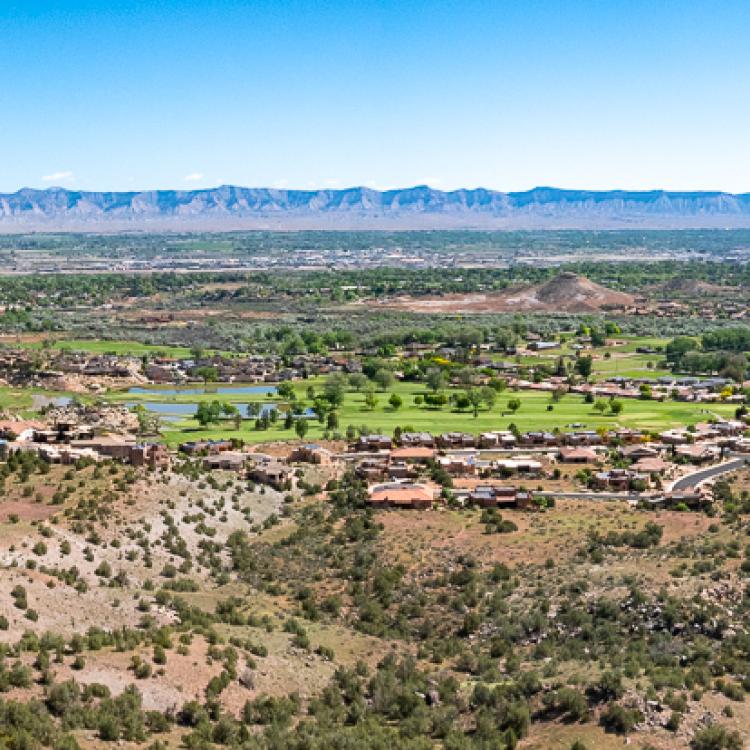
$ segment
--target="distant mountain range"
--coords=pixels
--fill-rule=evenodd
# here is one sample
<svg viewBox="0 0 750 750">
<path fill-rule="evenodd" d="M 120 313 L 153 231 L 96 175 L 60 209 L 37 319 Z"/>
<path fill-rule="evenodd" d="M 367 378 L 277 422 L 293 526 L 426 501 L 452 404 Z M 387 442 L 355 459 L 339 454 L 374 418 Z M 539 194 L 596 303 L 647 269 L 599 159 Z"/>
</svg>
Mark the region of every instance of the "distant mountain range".
<svg viewBox="0 0 750 750">
<path fill-rule="evenodd" d="M 338 190 L 289 190 L 226 186 L 193 191 L 163 190 L 136 192 L 92 192 L 52 188 L 44 190 L 24 189 L 12 194 L 0 194 L 0 232 L 68 230 L 67 231 L 285 229 L 439 229 L 460 228 L 497 229 L 750 228 L 750 193 L 642 191 L 587 191 L 544 188 L 508 193 L 482 189 L 442 191 L 425 186 L 381 191 L 360 187 Z"/>
</svg>

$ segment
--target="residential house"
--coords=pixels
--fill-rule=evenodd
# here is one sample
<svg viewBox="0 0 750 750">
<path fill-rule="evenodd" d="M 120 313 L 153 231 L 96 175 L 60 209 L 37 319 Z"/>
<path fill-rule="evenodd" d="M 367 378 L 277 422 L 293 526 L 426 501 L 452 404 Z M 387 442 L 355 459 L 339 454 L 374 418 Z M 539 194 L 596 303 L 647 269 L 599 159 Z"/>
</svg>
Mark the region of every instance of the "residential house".
<svg viewBox="0 0 750 750">
<path fill-rule="evenodd" d="M 485 432 L 480 434 L 478 440 L 478 446 L 483 449 L 494 448 L 510 449 L 516 445 L 517 440 L 514 434 L 509 431 L 495 431 L 491 432 Z"/>
<path fill-rule="evenodd" d="M 596 463 L 601 460 L 597 452 L 592 448 L 580 446 L 578 447 L 569 447 L 563 446 L 558 450 L 559 460 L 564 463 L 577 463 L 581 464 L 592 463 Z"/>
<path fill-rule="evenodd" d="M 296 447 L 289 456 L 289 462 L 309 463 L 319 465 L 332 465 L 334 458 L 333 452 L 321 446 L 314 444 L 307 444 Z"/>
<path fill-rule="evenodd" d="M 432 434 L 428 432 L 402 432 L 399 441 L 400 445 L 404 447 L 412 447 L 421 446 L 431 448 L 435 447 L 435 440 Z"/>
<path fill-rule="evenodd" d="M 422 446 L 417 446 L 413 447 L 406 447 L 394 448 L 390 454 L 391 461 L 400 461 L 408 463 L 416 463 L 425 464 L 435 458 L 435 449 Z"/>
<path fill-rule="evenodd" d="M 277 461 L 255 463 L 247 472 L 248 478 L 261 484 L 266 484 L 271 486 L 278 490 L 284 489 L 291 480 L 292 476 L 292 469 Z"/>
<path fill-rule="evenodd" d="M 501 459 L 493 463 L 494 467 L 500 474 L 509 476 L 515 474 L 521 474 L 535 477 L 540 475 L 542 471 L 542 464 L 537 460 L 525 457 L 520 457 L 511 459 Z"/>
<path fill-rule="evenodd" d="M 686 459 L 692 463 L 697 464 L 712 462 L 718 460 L 721 456 L 721 449 L 716 445 L 705 443 L 693 443 L 695 444 L 680 445 L 675 448 L 675 456 Z"/>
<path fill-rule="evenodd" d="M 205 456 L 203 460 L 203 467 L 210 470 L 225 470 L 239 472 L 243 470 L 248 459 L 248 454 L 240 451 L 223 451 Z"/>
<path fill-rule="evenodd" d="M 429 509 L 433 504 L 435 497 L 434 491 L 425 485 L 413 483 L 389 483 L 372 486 L 369 491 L 369 503 L 376 508 L 411 509 Z"/>
<path fill-rule="evenodd" d="M 438 436 L 437 443 L 440 448 L 471 448 L 475 446 L 476 441 L 475 436 L 469 433 L 455 432 L 450 432 L 448 433 L 444 433 Z"/>
<path fill-rule="evenodd" d="M 359 452 L 376 452 L 385 450 L 389 450 L 392 446 L 392 440 L 388 435 L 373 434 L 360 436 L 354 446 L 355 450 Z"/>
</svg>

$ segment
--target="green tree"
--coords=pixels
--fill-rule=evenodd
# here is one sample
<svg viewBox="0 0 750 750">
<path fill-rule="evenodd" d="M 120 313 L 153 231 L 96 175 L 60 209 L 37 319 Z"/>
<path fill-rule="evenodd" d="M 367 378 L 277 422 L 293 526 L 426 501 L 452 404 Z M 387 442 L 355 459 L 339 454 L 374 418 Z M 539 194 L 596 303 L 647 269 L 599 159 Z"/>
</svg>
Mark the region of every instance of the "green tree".
<svg viewBox="0 0 750 750">
<path fill-rule="evenodd" d="M 308 431 L 308 422 L 304 419 L 298 419 L 295 423 L 295 431 L 297 436 L 300 440 L 304 439 L 304 438 Z"/>
<path fill-rule="evenodd" d="M 374 411 L 378 403 L 378 399 L 374 389 L 369 387 L 365 394 L 365 404 L 368 410 Z"/>
<path fill-rule="evenodd" d="M 211 382 L 215 382 L 218 378 L 218 371 L 216 367 L 210 366 L 197 367 L 195 371 L 195 375 L 203 380 L 204 386 Z"/>
<path fill-rule="evenodd" d="M 622 413 L 624 406 L 621 400 L 611 399 L 609 403 L 609 407 L 612 414 L 616 416 L 620 415 Z"/>
<path fill-rule="evenodd" d="M 480 389 L 476 388 L 472 388 L 467 392 L 466 396 L 471 406 L 474 418 L 478 417 L 480 407 L 484 401 Z"/>
<path fill-rule="evenodd" d="M 293 387 L 292 383 L 287 381 L 283 381 L 277 385 L 277 394 L 282 398 L 293 402 L 296 398 L 296 394 Z"/>
<path fill-rule="evenodd" d="M 480 395 L 481 399 L 486 406 L 488 410 L 492 410 L 497 400 L 497 393 L 496 389 L 491 386 L 482 386 L 480 389 Z"/>
<path fill-rule="evenodd" d="M 594 410 L 598 412 L 603 415 L 607 408 L 607 402 L 602 399 L 598 399 L 593 406 Z"/>
<path fill-rule="evenodd" d="M 346 384 L 346 377 L 339 373 L 333 373 L 326 381 L 324 388 L 324 398 L 335 408 L 340 407 L 344 401 Z"/>
<path fill-rule="evenodd" d="M 349 384 L 359 393 L 366 385 L 368 381 L 367 377 L 363 373 L 359 372 L 356 372 L 349 375 Z"/>
<path fill-rule="evenodd" d="M 216 401 L 211 402 L 203 401 L 198 404 L 195 416 L 196 421 L 204 428 L 210 424 L 217 423 L 220 419 L 222 411 L 222 406 L 220 402 Z"/>
<path fill-rule="evenodd" d="M 591 355 L 584 355 L 578 357 L 575 364 L 576 370 L 583 378 L 589 378 L 593 369 L 593 360 Z"/>
<path fill-rule="evenodd" d="M 380 368 L 373 375 L 373 380 L 381 391 L 385 391 L 391 387 L 392 387 L 395 381 L 395 377 L 391 371 L 384 368 Z"/>
<path fill-rule="evenodd" d="M 391 407 L 395 410 L 400 409 L 403 403 L 402 397 L 395 393 L 392 393 L 389 399 L 389 403 Z"/>
<path fill-rule="evenodd" d="M 439 368 L 431 368 L 427 370 L 425 377 L 425 383 L 432 391 L 437 392 L 443 389 L 447 383 L 447 378 L 445 372 Z"/>
</svg>

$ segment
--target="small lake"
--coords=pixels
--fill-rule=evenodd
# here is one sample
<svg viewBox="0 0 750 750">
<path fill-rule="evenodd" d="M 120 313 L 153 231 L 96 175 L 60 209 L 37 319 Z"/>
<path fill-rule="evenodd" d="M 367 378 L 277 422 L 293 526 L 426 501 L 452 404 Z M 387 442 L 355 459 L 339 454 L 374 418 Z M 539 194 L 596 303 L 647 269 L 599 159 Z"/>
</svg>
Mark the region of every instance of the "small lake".
<svg viewBox="0 0 750 750">
<path fill-rule="evenodd" d="M 39 410 L 46 407 L 67 407 L 73 400 L 69 397 L 50 397 L 39 394 L 32 394 L 32 405 L 35 410 Z"/>
<path fill-rule="evenodd" d="M 174 388 L 164 388 L 135 386 L 128 389 L 127 393 L 135 395 L 165 396 L 224 395 L 261 395 L 274 394 L 278 391 L 274 385 L 256 384 L 258 385 L 217 386 Z"/>
<path fill-rule="evenodd" d="M 155 402 L 127 402 L 126 405 L 130 408 L 137 406 L 143 406 L 147 411 L 167 416 L 182 417 L 189 417 L 194 415 L 197 409 L 197 403 Z"/>
</svg>

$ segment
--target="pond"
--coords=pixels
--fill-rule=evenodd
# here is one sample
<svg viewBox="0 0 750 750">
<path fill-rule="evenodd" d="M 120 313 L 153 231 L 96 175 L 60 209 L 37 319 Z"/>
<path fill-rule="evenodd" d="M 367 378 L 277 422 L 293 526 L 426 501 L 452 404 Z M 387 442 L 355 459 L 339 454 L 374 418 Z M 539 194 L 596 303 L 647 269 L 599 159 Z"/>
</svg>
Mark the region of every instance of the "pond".
<svg viewBox="0 0 750 750">
<path fill-rule="evenodd" d="M 71 404 L 72 400 L 70 397 L 50 397 L 39 394 L 32 394 L 32 405 L 33 409 L 38 410 L 48 407 L 57 407 L 59 408 L 66 407 Z"/>
<path fill-rule="evenodd" d="M 140 405 L 144 407 L 147 411 L 167 416 L 182 417 L 189 417 L 194 415 L 197 409 L 197 403 L 155 402 L 127 402 L 127 406 L 130 408 Z"/>
</svg>

